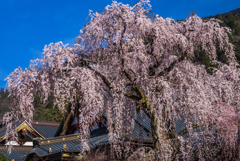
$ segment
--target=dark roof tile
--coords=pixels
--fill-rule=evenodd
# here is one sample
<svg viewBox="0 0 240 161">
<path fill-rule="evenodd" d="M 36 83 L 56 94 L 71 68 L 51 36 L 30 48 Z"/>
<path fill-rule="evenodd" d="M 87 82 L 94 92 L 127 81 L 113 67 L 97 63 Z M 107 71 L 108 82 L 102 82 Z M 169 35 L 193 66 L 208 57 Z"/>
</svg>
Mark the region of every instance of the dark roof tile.
<svg viewBox="0 0 240 161">
<path fill-rule="evenodd" d="M 44 135 L 46 137 L 44 138 L 53 137 L 56 132 L 58 128 L 58 126 L 41 125 L 34 124 L 32 125 L 34 129 L 38 131 L 39 133 Z"/>
<path fill-rule="evenodd" d="M 8 158 L 10 160 L 14 159 L 16 161 L 23 161 L 24 159 L 24 155 L 27 155 L 29 151 L 33 150 L 32 149 L 32 147 L 24 146 L 14 146 L 12 149 L 12 151 L 9 155 L 8 151 L 8 147 L 6 146 L 0 146 L 0 152 L 3 152 Z"/>
</svg>

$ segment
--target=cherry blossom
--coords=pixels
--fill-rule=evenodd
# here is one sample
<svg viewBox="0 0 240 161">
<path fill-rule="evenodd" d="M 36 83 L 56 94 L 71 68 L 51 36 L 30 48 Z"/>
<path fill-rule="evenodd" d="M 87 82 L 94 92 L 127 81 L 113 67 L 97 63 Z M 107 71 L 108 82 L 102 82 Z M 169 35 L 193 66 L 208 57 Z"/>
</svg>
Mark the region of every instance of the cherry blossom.
<svg viewBox="0 0 240 161">
<path fill-rule="evenodd" d="M 99 118 L 103 110 L 107 111 L 108 118 L 107 122 L 111 146 L 117 157 L 121 159 L 128 157 L 123 155 L 124 147 L 118 144 L 126 132 L 130 132 L 131 128 L 127 128 L 123 125 L 131 123 L 130 111 L 144 112 L 151 119 L 151 134 L 154 144 L 152 151 L 156 160 L 193 160 L 197 158 L 201 160 L 215 160 L 225 158 L 237 158 L 239 120 L 238 116 L 240 100 L 240 73 L 234 52 L 234 46 L 229 42 L 228 33 L 231 33 L 230 29 L 219 25 L 218 21 L 214 19 L 206 21 L 195 15 L 189 17 L 182 21 L 176 21 L 156 15 L 148 15 L 151 8 L 149 0 L 141 0 L 133 6 L 127 5 L 113 1 L 111 5 L 106 6 L 104 12 L 90 12 L 90 20 L 80 32 L 76 40 L 77 44 L 71 47 L 60 42 L 43 47 L 43 58 L 32 61 L 29 68 L 24 69 L 18 68 L 7 77 L 7 86 L 14 99 L 11 113 L 7 113 L 4 118 L 8 126 L 7 133 L 11 133 L 13 128 L 11 126 L 12 122 L 21 116 L 31 122 L 34 109 L 32 103 L 35 94 L 40 94 L 42 99 L 46 101 L 49 95 L 54 93 L 55 101 L 61 111 L 65 112 L 67 107 L 71 107 L 73 113 L 76 107 L 79 111 L 81 134 L 89 135 L 89 126 Z M 213 64 L 212 73 L 208 73 L 204 65 L 196 61 L 197 56 L 195 51 L 203 51 L 209 58 Z M 182 120 L 186 126 L 181 132 L 176 132 L 176 120 Z M 229 63 L 222 63 L 218 58 L 218 49 L 224 52 Z M 92 60 L 89 66 L 81 67 L 80 62 L 84 59 Z M 88 149 L 86 142 L 87 138 L 83 138 L 84 151 Z M 150 155 L 141 151 L 141 155 Z"/>
</svg>

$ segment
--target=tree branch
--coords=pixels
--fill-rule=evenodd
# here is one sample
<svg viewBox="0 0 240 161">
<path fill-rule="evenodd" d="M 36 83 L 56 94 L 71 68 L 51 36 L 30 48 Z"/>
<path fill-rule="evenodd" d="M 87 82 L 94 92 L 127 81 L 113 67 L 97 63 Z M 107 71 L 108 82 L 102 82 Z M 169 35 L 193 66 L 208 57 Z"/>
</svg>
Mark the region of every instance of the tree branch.
<svg viewBox="0 0 240 161">
<path fill-rule="evenodd" d="M 106 77 L 99 72 L 94 70 L 94 69 L 89 66 L 88 68 L 95 72 L 96 74 L 97 75 L 101 77 L 103 81 L 107 86 L 109 89 L 112 89 L 111 84 Z"/>
<path fill-rule="evenodd" d="M 183 54 L 180 58 L 171 63 L 169 67 L 166 68 L 158 74 L 158 76 L 162 76 L 165 75 L 165 74 L 170 72 L 173 68 L 175 64 L 185 59 L 186 55 L 187 54 Z"/>
<path fill-rule="evenodd" d="M 131 93 L 128 92 L 123 95 L 125 96 L 132 99 L 137 100 L 135 101 L 140 101 L 142 99 L 138 96 L 134 95 Z"/>
<path fill-rule="evenodd" d="M 183 136 L 184 134 L 188 133 L 188 129 L 186 128 L 182 130 L 178 133 L 179 136 Z M 192 128 L 196 128 L 201 127 L 197 124 L 193 124 L 192 127 Z"/>
</svg>

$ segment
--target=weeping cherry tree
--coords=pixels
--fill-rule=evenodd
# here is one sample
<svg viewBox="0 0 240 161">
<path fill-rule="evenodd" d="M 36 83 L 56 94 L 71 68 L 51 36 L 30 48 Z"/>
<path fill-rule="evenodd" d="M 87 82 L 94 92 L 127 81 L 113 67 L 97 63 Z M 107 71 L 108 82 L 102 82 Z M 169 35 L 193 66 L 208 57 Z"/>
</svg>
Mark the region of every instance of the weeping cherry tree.
<svg viewBox="0 0 240 161">
<path fill-rule="evenodd" d="M 113 1 L 111 5 L 106 6 L 102 13 L 90 11 L 90 20 L 80 32 L 76 39 L 76 43 L 71 47 L 60 42 L 48 44 L 44 48 L 42 58 L 31 61 L 30 66 L 24 69 L 20 68 L 15 69 L 7 78 L 7 88 L 14 99 L 11 112 L 5 114 L 4 120 L 7 125 L 8 141 L 17 139 L 16 134 L 13 129 L 13 121 L 23 117 L 31 123 L 34 111 L 33 102 L 36 93 L 40 94 L 43 101 L 53 94 L 55 99 L 55 103 L 62 112 L 66 112 L 66 107 L 70 107 L 72 111 L 79 108 L 79 122 L 83 151 L 88 150 L 87 140 L 90 132 L 89 126 L 100 117 L 103 108 L 107 108 L 108 118 L 107 123 L 109 139 L 116 157 L 121 159 L 132 158 L 137 151 L 128 155 L 123 155 L 124 148 L 117 143 L 129 129 L 123 125 L 131 119 L 129 113 L 130 109 L 143 112 L 151 119 L 151 136 L 153 140 L 152 152 L 154 160 L 192 160 L 197 158 L 201 160 L 210 160 L 226 158 L 238 158 L 238 113 L 240 102 L 240 73 L 234 52 L 234 47 L 229 41 L 228 34 L 232 34 L 229 28 L 221 27 L 217 19 L 204 20 L 196 15 L 190 16 L 184 21 L 175 21 L 170 18 L 164 18 L 158 15 L 152 16 L 148 14 L 151 8 L 149 0 L 142 0 L 133 6 L 127 5 Z M 204 54 L 209 59 L 211 66 L 207 68 L 198 59 L 200 54 Z M 179 132 L 176 131 L 176 120 L 183 120 L 186 127 Z M 93 62 L 87 67 L 81 67 L 80 63 L 86 57 Z M 141 153 L 142 158 L 147 159 L 148 153 Z M 104 103 L 103 92 L 107 97 L 107 103 Z M 226 61 L 221 60 L 219 53 L 224 57 Z M 125 111 L 124 116 L 121 111 Z"/>
</svg>

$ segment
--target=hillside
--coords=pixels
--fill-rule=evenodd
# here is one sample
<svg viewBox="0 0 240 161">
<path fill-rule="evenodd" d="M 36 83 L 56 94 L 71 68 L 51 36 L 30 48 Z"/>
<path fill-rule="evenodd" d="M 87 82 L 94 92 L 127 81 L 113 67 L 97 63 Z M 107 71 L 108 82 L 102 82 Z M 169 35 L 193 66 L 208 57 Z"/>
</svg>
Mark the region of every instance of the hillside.
<svg viewBox="0 0 240 161">
<path fill-rule="evenodd" d="M 220 14 L 225 17 L 225 15 L 226 17 L 228 13 L 230 13 L 234 16 L 236 16 L 240 17 L 240 8 L 233 10 L 227 13 Z"/>
<path fill-rule="evenodd" d="M 221 26 L 228 27 L 232 29 L 232 33 L 233 34 L 229 35 L 230 41 L 231 42 L 235 45 L 235 52 L 237 60 L 240 64 L 240 8 L 237 9 L 229 12 L 228 13 L 218 14 L 215 16 L 206 17 L 203 19 L 216 18 L 224 22 L 220 23 Z"/>
</svg>

